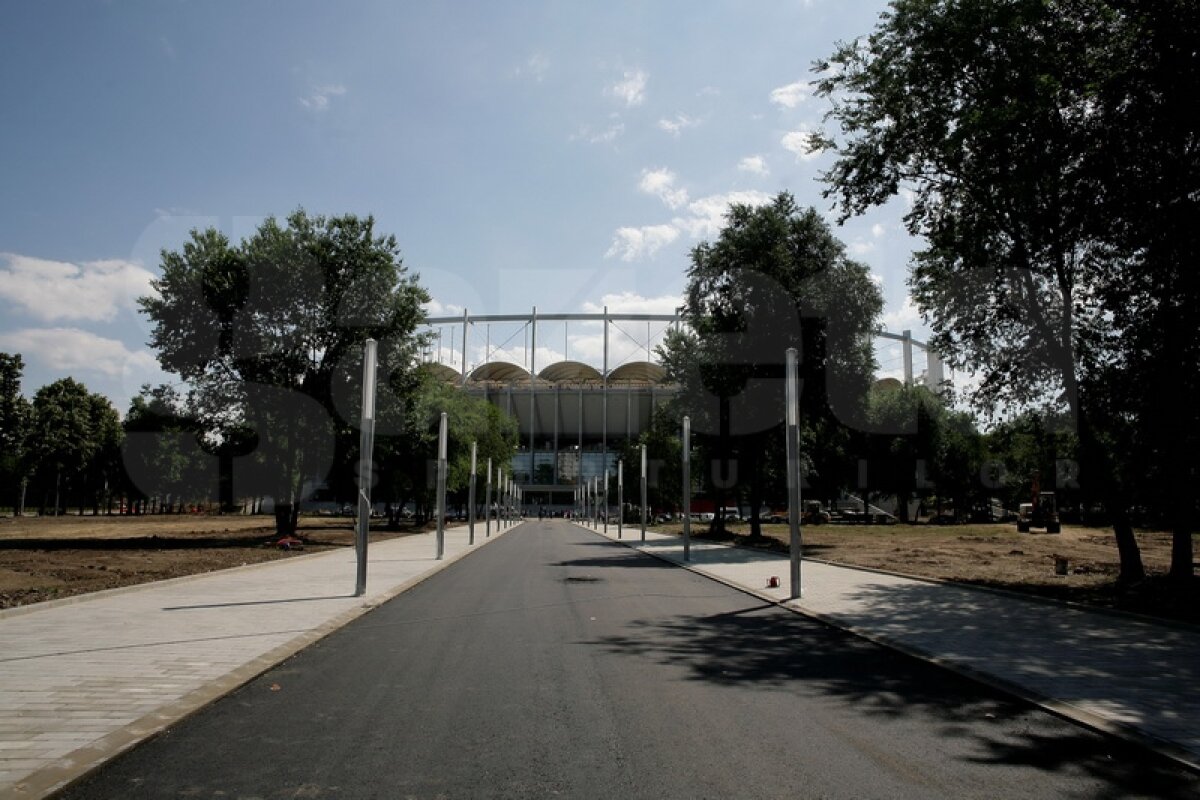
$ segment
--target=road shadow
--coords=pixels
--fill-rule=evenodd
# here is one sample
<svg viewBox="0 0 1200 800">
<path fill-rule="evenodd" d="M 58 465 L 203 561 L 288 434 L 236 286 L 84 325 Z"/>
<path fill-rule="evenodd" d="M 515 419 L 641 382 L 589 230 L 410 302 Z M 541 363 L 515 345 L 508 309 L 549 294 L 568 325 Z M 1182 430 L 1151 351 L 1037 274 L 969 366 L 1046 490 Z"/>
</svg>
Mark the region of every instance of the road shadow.
<svg viewBox="0 0 1200 800">
<path fill-rule="evenodd" d="M 924 715 L 935 722 L 941 736 L 972 741 L 971 761 L 978 763 L 1024 765 L 1050 772 L 1076 772 L 1105 782 L 1112 790 L 1096 794 L 1090 786 L 1085 796 L 1111 798 L 1131 796 L 1194 797 L 1200 788 L 1200 779 L 1148 750 L 1046 717 L 1026 703 L 922 661 L 769 605 L 755 604 L 728 613 L 635 621 L 622 633 L 590 642 L 616 655 L 645 659 L 683 669 L 687 679 L 726 686 L 790 692 L 816 698 L 837 698 L 851 713 L 893 719 Z"/>
<path fill-rule="evenodd" d="M 1124 697 L 1125 719 L 1152 734 L 1178 726 L 1181 721 L 1200 719 L 1200 697 L 1194 689 L 1200 684 L 1200 635 L 1190 629 L 953 586 L 913 582 L 898 583 L 868 582 L 846 595 L 848 610 L 837 612 L 838 620 L 911 645 L 983 667 L 1002 678 L 1014 680 L 1042 694 L 1075 703 L 1109 703 Z"/>
<path fill-rule="evenodd" d="M 592 567 L 654 569 L 665 570 L 676 569 L 674 565 L 654 558 L 650 558 L 635 551 L 624 550 L 624 552 L 615 552 L 610 555 L 580 558 L 548 563 L 549 567 L 569 567 L 588 568 Z"/>
</svg>

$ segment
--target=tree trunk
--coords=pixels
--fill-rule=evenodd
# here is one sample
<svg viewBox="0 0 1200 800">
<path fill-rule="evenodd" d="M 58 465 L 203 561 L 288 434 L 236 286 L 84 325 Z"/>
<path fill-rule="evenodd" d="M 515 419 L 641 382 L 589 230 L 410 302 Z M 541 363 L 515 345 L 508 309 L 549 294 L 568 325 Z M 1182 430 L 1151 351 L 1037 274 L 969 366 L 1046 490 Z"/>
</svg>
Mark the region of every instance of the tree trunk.
<svg viewBox="0 0 1200 800">
<path fill-rule="evenodd" d="M 1173 580 L 1188 581 L 1194 576 L 1194 557 L 1192 531 L 1190 525 L 1183 525 L 1174 527 L 1172 542 L 1171 563 L 1169 575 Z"/>
<path fill-rule="evenodd" d="M 1119 557 L 1118 585 L 1130 585 L 1144 580 L 1146 575 L 1139 548 L 1128 513 L 1129 504 L 1118 471 L 1122 467 L 1112 462 L 1111 453 L 1096 440 L 1086 409 L 1085 400 L 1073 373 L 1064 374 L 1068 400 L 1075 414 L 1080 453 L 1079 482 L 1085 504 L 1089 495 L 1103 497 L 1103 504 L 1111 516 Z"/>
<path fill-rule="evenodd" d="M 294 535 L 295 529 L 294 505 L 290 503 L 277 503 L 275 506 L 275 520 L 276 534 L 281 537 L 290 536 Z"/>
<path fill-rule="evenodd" d="M 1131 521 L 1124 506 L 1119 501 L 1109 508 L 1113 518 L 1113 525 L 1120 563 L 1120 572 L 1118 578 L 1118 584 L 1129 585 L 1137 583 L 1145 579 L 1146 575 Z"/>
</svg>

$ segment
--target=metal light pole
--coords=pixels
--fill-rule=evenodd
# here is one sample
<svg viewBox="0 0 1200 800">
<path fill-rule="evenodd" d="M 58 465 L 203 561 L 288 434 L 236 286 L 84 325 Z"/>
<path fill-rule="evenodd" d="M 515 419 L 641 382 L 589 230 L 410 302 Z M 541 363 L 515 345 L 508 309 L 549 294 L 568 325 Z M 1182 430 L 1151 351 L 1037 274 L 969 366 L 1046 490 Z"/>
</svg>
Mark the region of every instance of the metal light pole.
<svg viewBox="0 0 1200 800">
<path fill-rule="evenodd" d="M 608 517 L 609 505 L 607 491 L 608 493 L 610 472 L 607 466 L 604 473 L 603 494 L 603 511 L 602 515 L 603 521 L 603 531 L 607 536 L 608 530 Z"/>
<path fill-rule="evenodd" d="M 475 540 L 475 520 L 476 514 L 475 510 L 476 496 L 477 460 L 477 442 L 473 441 L 471 448 L 471 465 L 469 485 L 469 509 L 468 513 L 469 527 L 469 545 L 473 545 Z"/>
<path fill-rule="evenodd" d="M 684 416 L 682 421 L 683 427 L 682 440 L 683 525 L 684 561 L 690 561 L 690 517 L 691 495 L 690 460 L 690 448 L 691 428 L 689 416 Z"/>
<path fill-rule="evenodd" d="M 623 479 L 623 461 L 619 460 L 618 463 L 617 482 L 618 494 L 618 539 L 623 538 Z"/>
<path fill-rule="evenodd" d="M 374 432 L 377 344 L 374 339 L 367 339 L 364 345 L 364 356 L 360 448 L 358 514 L 356 538 L 356 551 L 357 563 L 355 596 L 362 596 L 366 590 L 368 537 L 369 529 L 371 479 L 373 470 L 372 463 L 373 438 Z"/>
<path fill-rule="evenodd" d="M 491 507 L 492 485 L 492 465 L 490 456 L 487 461 L 485 488 L 485 538 L 490 538 L 491 526 Z"/>
<path fill-rule="evenodd" d="M 440 417 L 438 451 L 437 474 L 437 492 L 436 511 L 437 515 L 436 532 L 436 557 L 439 561 L 444 557 L 445 537 L 447 450 L 448 426 L 448 417 L 446 412 L 442 412 Z"/>
<path fill-rule="evenodd" d="M 789 348 L 786 352 L 786 417 L 787 483 L 789 498 L 789 515 L 790 537 L 789 545 L 790 559 L 791 599 L 798 599 L 801 595 L 801 569 L 802 543 L 800 527 L 801 505 L 801 488 L 799 478 L 799 407 L 797 363 L 798 355 L 796 348 Z"/>
<path fill-rule="evenodd" d="M 646 447 L 643 443 L 640 447 L 641 463 L 641 477 L 640 481 L 641 497 L 641 509 L 640 520 L 641 542 L 645 542 L 646 533 L 647 511 L 647 458 Z"/>
</svg>

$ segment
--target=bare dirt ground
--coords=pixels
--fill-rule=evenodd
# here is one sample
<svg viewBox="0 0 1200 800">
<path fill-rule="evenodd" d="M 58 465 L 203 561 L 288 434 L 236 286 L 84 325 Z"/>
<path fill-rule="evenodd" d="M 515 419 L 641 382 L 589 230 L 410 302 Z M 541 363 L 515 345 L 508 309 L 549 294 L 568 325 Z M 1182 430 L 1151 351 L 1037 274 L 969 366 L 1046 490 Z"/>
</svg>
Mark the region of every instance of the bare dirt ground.
<svg viewBox="0 0 1200 800">
<path fill-rule="evenodd" d="M 304 544 L 286 549 L 278 545 L 272 516 L 149 515 L 145 516 L 80 516 L 0 518 L 0 609 L 63 597 L 277 559 L 354 545 L 353 519 L 344 517 L 301 517 L 297 536 Z M 372 529 L 371 541 L 414 533 L 413 529 L 386 531 L 377 523 Z"/>
<path fill-rule="evenodd" d="M 1149 579 L 1133 587 L 1117 587 L 1118 557 L 1111 530 L 1066 526 L 1060 535 L 1017 533 L 1014 525 L 975 525 L 805 526 L 803 535 L 805 556 L 841 564 L 878 568 L 912 575 L 958 581 L 1200 623 L 1200 578 L 1183 588 L 1164 579 L 1170 560 L 1170 534 L 1161 532 L 1139 531 L 1138 538 Z M 66 516 L 55 518 L 0 518 L 0 608 L 242 565 L 353 545 L 353 520 L 345 517 L 302 516 L 298 533 L 304 550 L 279 548 L 270 516 L 151 515 L 142 517 Z M 729 528 L 735 543 L 787 552 L 788 526 L 764 525 L 765 542 L 747 541 L 748 525 L 736 523 Z M 386 531 L 377 523 L 372 528 L 372 540 L 412 534 L 415 530 Z M 1066 558 L 1066 575 L 1056 575 L 1056 557 Z M 659 529 L 679 533 L 682 527 L 676 523 Z M 707 527 L 696 524 L 692 532 L 701 537 Z"/>
<path fill-rule="evenodd" d="M 869 567 L 923 577 L 943 579 L 1200 623 L 1200 578 L 1196 578 L 1182 587 L 1165 579 L 1170 563 L 1171 535 L 1165 532 L 1139 531 L 1137 536 L 1148 579 L 1132 587 L 1117 586 L 1119 558 L 1111 529 L 1065 526 L 1060 534 L 1018 533 L 1014 524 L 941 525 L 827 525 L 803 527 L 804 557 L 840 564 Z M 748 541 L 749 524 L 733 524 L 729 528 L 735 543 L 786 552 L 789 533 L 787 525 L 764 525 L 764 542 Z M 1056 574 L 1056 559 L 1066 558 L 1066 575 Z M 658 528 L 665 531 L 681 532 L 681 523 Z M 693 525 L 693 531 L 704 537 L 708 525 Z M 1200 555 L 1200 536 L 1193 536 L 1195 551 Z"/>
</svg>

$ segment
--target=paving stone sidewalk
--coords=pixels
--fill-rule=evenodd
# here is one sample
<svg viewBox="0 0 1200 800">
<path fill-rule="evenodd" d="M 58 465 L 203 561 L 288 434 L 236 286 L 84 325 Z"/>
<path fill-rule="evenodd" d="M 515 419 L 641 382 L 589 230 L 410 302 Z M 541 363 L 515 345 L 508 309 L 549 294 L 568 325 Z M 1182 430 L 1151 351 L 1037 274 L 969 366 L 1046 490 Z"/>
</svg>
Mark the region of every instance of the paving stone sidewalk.
<svg viewBox="0 0 1200 800">
<path fill-rule="evenodd" d="M 0 612 L 0 798 L 41 798 L 122 751 L 217 698 L 328 633 L 500 535 L 493 524 L 490 539 L 478 523 L 474 547 L 469 546 L 466 526 L 446 529 L 445 559 L 437 561 L 435 533 L 371 542 L 366 595 L 355 598 L 356 556 L 349 548 L 94 594 Z"/>
<path fill-rule="evenodd" d="M 802 565 L 802 597 L 790 602 L 789 557 L 727 545 L 692 540 L 689 568 L 866 636 L 947 665 L 1011 691 L 1091 727 L 1141 740 L 1196 769 L 1200 767 L 1200 633 L 1198 629 L 968 587 L 806 561 Z M 648 531 L 643 545 L 637 527 L 625 527 L 623 543 L 683 565 L 682 537 Z M 779 577 L 780 588 L 767 588 L 771 576 Z M 607 536 L 617 539 L 616 526 L 609 525 Z"/>
</svg>

